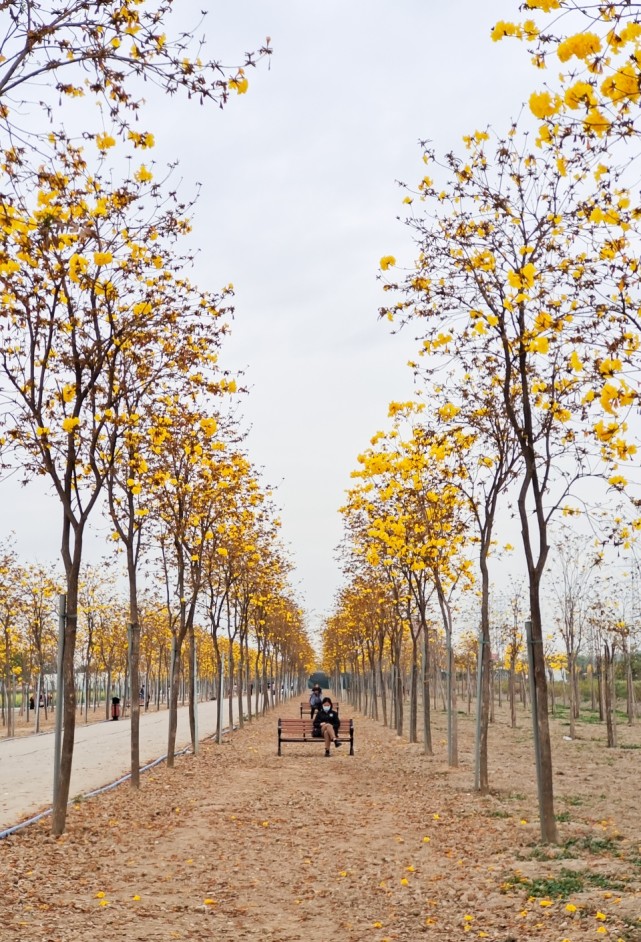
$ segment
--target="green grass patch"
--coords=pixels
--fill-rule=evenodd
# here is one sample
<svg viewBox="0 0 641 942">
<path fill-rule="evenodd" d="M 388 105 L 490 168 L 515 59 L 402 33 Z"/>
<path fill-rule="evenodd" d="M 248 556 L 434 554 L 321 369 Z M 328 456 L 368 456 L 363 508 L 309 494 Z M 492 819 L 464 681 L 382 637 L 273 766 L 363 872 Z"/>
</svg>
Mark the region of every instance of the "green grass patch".
<svg viewBox="0 0 641 942">
<path fill-rule="evenodd" d="M 562 823 L 566 823 L 570 821 L 570 811 L 563 811 L 555 815 L 555 821 Z"/>
<path fill-rule="evenodd" d="M 565 796 L 561 798 L 564 804 L 568 805 L 572 807 L 576 807 L 582 805 L 585 799 L 582 796 L 577 795 L 573 796 Z"/>
<path fill-rule="evenodd" d="M 550 851 L 547 846 L 536 846 L 532 851 L 530 858 L 541 861 L 551 861 L 557 859 L 556 853 Z"/>
<path fill-rule="evenodd" d="M 528 879 L 518 874 L 514 875 L 512 879 L 503 885 L 506 892 L 510 889 L 523 889 L 530 896 L 537 898 L 549 898 L 564 899 L 581 892 L 587 888 L 596 887 L 600 889 L 620 892 L 626 889 L 626 885 L 603 874 L 598 874 L 587 871 L 573 871 L 563 867 L 555 876 Z"/>
<path fill-rule="evenodd" d="M 493 818 L 509 818 L 513 815 L 509 812 L 501 810 L 494 810 L 489 812 L 488 812 L 487 816 Z"/>
<path fill-rule="evenodd" d="M 615 839 L 606 837 L 599 838 L 588 835 L 578 838 L 569 838 L 563 845 L 564 849 L 570 849 L 583 850 L 596 855 L 601 855 L 610 854 L 613 856 L 620 856 L 617 844 Z"/>
</svg>

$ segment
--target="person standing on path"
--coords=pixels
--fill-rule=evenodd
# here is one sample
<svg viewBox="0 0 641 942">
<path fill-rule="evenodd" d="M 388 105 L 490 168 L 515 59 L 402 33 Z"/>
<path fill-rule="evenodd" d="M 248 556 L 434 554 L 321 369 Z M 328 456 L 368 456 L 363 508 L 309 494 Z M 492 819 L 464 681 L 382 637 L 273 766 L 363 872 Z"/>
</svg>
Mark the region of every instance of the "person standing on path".
<svg viewBox="0 0 641 942">
<path fill-rule="evenodd" d="M 333 741 L 336 748 L 343 744 L 337 738 L 340 725 L 340 720 L 337 712 L 333 710 L 332 700 L 328 697 L 322 699 L 321 709 L 316 714 L 313 721 L 313 735 L 316 737 L 324 737 L 325 741 L 325 756 L 329 758 L 331 744 Z"/>
<path fill-rule="evenodd" d="M 316 684 L 312 688 L 312 692 L 309 699 L 310 709 L 310 717 L 313 721 L 315 712 L 320 711 L 322 704 L 321 689 L 320 685 Z"/>
</svg>

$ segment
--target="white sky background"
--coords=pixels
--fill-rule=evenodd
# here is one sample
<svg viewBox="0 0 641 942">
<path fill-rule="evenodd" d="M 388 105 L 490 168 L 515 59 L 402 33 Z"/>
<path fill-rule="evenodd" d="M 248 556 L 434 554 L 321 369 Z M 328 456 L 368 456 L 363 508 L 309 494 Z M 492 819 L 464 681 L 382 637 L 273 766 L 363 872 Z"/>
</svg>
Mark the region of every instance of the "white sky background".
<svg viewBox="0 0 641 942">
<path fill-rule="evenodd" d="M 204 23 L 210 56 L 232 65 L 271 36 L 274 55 L 249 74 L 249 93 L 233 97 L 224 111 L 175 98 L 164 99 L 150 88 L 140 127 L 156 134 L 154 157 L 159 165 L 178 158 L 183 193 L 191 195 L 196 180 L 204 186 L 195 214 L 193 241 L 199 252 L 194 281 L 215 290 L 232 280 L 236 289 L 236 317 L 220 361 L 227 368 L 243 369 L 251 391 L 242 408 L 250 427 L 249 456 L 264 469 L 265 481 L 278 486 L 277 501 L 282 507 L 283 533 L 297 565 L 298 589 L 315 626 L 330 606 L 341 577 L 333 553 L 341 535 L 340 506 L 359 452 L 386 421 L 387 403 L 410 396 L 413 377 L 405 362 L 416 352 L 411 332 L 394 337 L 376 315 L 385 298 L 376 277 L 380 256 L 391 254 L 410 265 L 415 255 L 405 227 L 395 219 L 404 209 L 396 179 L 415 184 L 424 173 L 418 139 L 430 139 L 439 152 L 462 148 L 461 136 L 489 123 L 504 132 L 542 76 L 531 67 L 525 45 L 514 42 L 491 43 L 489 32 L 496 20 L 518 18 L 517 0 L 399 0 L 393 5 L 381 0 L 241 0 L 221 5 L 178 0 L 180 27 L 190 28 L 204 5 L 212 8 Z M 61 515 L 55 497 L 41 498 L 32 486 L 16 493 L 5 486 L 2 532 L 15 529 L 22 558 L 56 559 Z M 105 551 L 101 537 L 91 552 Z"/>
</svg>

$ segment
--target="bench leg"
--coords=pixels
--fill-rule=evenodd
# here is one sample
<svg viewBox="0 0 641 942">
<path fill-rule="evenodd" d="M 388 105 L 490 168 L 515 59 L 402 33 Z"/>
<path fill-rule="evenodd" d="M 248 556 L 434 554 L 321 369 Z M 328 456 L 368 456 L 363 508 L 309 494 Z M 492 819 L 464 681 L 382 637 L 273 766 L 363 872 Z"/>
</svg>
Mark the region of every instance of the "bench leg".
<svg viewBox="0 0 641 942">
<path fill-rule="evenodd" d="M 281 732 L 279 729 L 278 734 L 278 748 L 277 755 L 281 757 Z"/>
<path fill-rule="evenodd" d="M 354 755 L 354 745 L 353 730 L 351 730 L 350 733 L 350 748 L 349 755 L 352 756 Z"/>
</svg>

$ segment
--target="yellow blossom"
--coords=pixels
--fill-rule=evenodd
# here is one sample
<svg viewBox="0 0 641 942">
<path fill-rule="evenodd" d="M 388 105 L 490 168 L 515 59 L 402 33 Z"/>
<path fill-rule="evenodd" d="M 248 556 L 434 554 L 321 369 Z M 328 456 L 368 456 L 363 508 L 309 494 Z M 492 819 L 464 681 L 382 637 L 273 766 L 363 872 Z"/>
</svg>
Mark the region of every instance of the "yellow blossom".
<svg viewBox="0 0 641 942">
<path fill-rule="evenodd" d="M 531 352 L 543 354 L 547 354 L 549 349 L 549 342 L 547 337 L 543 336 L 538 336 L 531 340 L 528 345 L 528 350 Z"/>
<path fill-rule="evenodd" d="M 554 9 L 560 8 L 560 0 L 526 0 L 525 8 L 530 9 L 539 9 L 547 13 Z"/>
<path fill-rule="evenodd" d="M 103 151 L 103 152 L 110 148 L 115 146 L 116 142 L 114 138 L 110 135 L 105 133 L 103 134 L 98 134 L 96 138 L 96 144 L 99 150 Z"/>
<path fill-rule="evenodd" d="M 149 182 L 153 179 L 153 175 L 147 168 L 143 163 L 138 170 L 134 175 L 136 180 L 141 183 L 145 183 Z"/>
<path fill-rule="evenodd" d="M 239 69 L 237 76 L 229 80 L 228 87 L 235 90 L 239 94 L 245 94 L 248 89 L 248 82 L 243 69 Z"/>
<path fill-rule="evenodd" d="M 557 55 L 561 62 L 565 62 L 574 57 L 584 60 L 589 56 L 597 54 L 601 49 L 601 42 L 600 38 L 596 33 L 584 32 L 567 37 L 557 46 Z"/>
<path fill-rule="evenodd" d="M 570 366 L 575 372 L 579 372 L 584 369 L 583 365 L 578 355 L 577 351 L 573 351 L 571 355 L 569 360 Z"/>
<path fill-rule="evenodd" d="M 203 432 L 207 437 L 211 437 L 217 432 L 218 426 L 216 420 L 212 418 L 205 418 L 200 420 L 199 425 Z"/>
<path fill-rule="evenodd" d="M 541 92 L 535 92 L 531 94 L 529 101 L 530 110 L 535 117 L 542 120 L 551 116 L 558 112 L 559 108 L 559 104 L 558 100 L 554 100 L 549 92 L 545 91 Z"/>
</svg>

